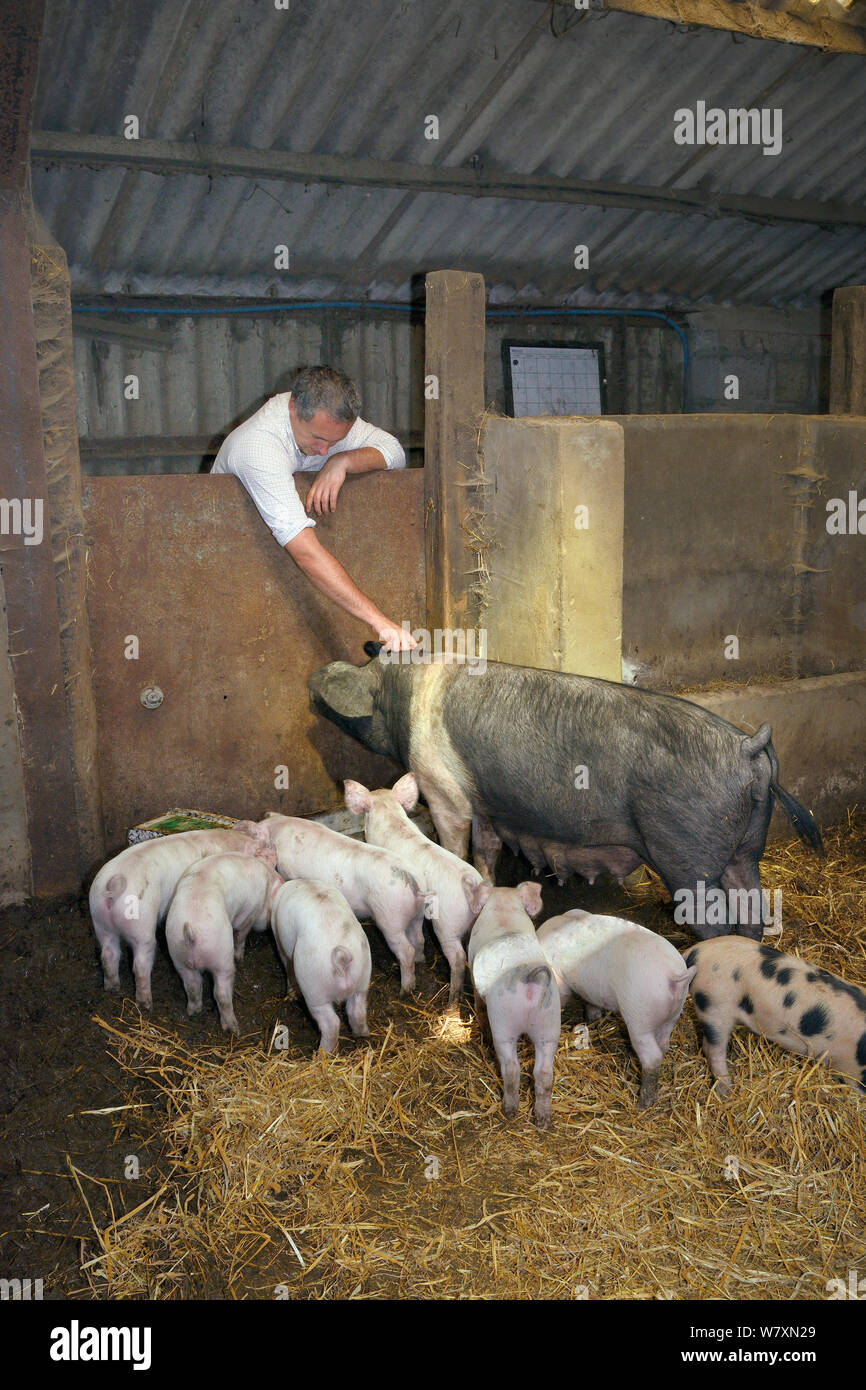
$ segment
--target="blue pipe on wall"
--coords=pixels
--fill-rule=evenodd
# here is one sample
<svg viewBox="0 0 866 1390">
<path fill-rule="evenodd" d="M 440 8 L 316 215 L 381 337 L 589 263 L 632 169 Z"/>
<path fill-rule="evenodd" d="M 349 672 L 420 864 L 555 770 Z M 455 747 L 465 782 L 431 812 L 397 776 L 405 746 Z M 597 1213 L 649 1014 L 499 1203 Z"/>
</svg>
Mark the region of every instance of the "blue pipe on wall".
<svg viewBox="0 0 866 1390">
<path fill-rule="evenodd" d="M 154 308 L 73 304 L 73 310 L 77 313 L 163 315 L 186 317 L 206 315 L 246 314 L 288 311 L 332 309 L 367 309 L 399 311 L 420 314 L 426 313 L 424 306 L 382 301 L 329 301 L 280 301 L 270 305 L 181 308 Z M 685 333 L 675 321 L 658 311 L 641 310 L 581 308 L 566 306 L 560 308 L 507 308 L 486 310 L 486 318 L 563 317 L 586 315 L 609 317 L 635 317 L 652 318 L 663 322 L 678 335 L 683 349 L 683 371 L 688 366 L 689 356 Z"/>
</svg>

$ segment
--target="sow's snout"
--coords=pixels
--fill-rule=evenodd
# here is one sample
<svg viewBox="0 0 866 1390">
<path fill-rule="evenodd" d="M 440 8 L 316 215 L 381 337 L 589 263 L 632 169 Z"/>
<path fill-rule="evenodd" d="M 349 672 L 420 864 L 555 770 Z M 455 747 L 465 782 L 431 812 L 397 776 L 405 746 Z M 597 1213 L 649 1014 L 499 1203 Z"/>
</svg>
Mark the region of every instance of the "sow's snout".
<svg viewBox="0 0 866 1390">
<path fill-rule="evenodd" d="M 326 717 L 347 733 L 375 752 L 395 757 L 395 744 L 392 731 L 380 707 L 382 669 L 379 661 L 374 658 L 358 667 L 343 661 L 333 662 L 313 673 L 307 681 L 313 711 Z"/>
<path fill-rule="evenodd" d="M 367 674 L 368 666 L 357 667 L 342 661 L 335 661 L 315 672 L 308 678 L 307 685 L 310 692 L 313 705 L 319 712 L 351 721 L 370 718 L 374 710 L 374 685 Z"/>
</svg>

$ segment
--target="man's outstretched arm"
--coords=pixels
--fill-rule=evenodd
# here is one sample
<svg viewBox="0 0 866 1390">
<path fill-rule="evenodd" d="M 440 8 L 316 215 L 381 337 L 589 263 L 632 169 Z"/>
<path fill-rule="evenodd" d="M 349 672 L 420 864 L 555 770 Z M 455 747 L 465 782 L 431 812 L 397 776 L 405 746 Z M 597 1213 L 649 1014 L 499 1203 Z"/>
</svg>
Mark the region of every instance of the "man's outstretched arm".
<svg viewBox="0 0 866 1390">
<path fill-rule="evenodd" d="M 376 606 L 354 583 L 340 562 L 320 544 L 311 527 L 307 527 L 284 546 L 287 552 L 314 586 L 345 611 L 369 625 L 388 650 L 404 650 L 417 646 L 413 638 L 401 627 L 386 617 Z"/>
</svg>

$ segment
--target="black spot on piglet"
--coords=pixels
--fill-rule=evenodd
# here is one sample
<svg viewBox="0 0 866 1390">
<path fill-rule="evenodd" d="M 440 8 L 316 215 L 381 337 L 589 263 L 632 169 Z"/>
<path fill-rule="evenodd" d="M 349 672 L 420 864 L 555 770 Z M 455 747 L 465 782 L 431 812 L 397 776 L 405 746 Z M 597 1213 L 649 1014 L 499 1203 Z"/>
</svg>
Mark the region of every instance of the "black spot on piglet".
<svg viewBox="0 0 866 1390">
<path fill-rule="evenodd" d="M 768 979 L 773 979 L 776 973 L 777 967 L 774 961 L 765 958 L 761 963 L 760 967 L 760 971 L 763 976 Z M 762 953 L 765 948 L 761 948 Z"/>
<path fill-rule="evenodd" d="M 857 1064 L 862 1067 L 866 1067 L 866 1031 L 859 1038 L 856 1051 L 856 1056 Z"/>
<path fill-rule="evenodd" d="M 776 976 L 776 983 L 783 986 L 790 982 L 793 973 L 791 967 L 786 967 L 779 970 Z"/>
<path fill-rule="evenodd" d="M 766 958 L 778 957 L 781 953 L 775 948 L 764 945 L 759 946 L 759 953 Z"/>
<path fill-rule="evenodd" d="M 709 996 L 701 991 L 696 991 L 693 996 L 695 1005 L 699 1012 L 705 1012 L 710 1006 Z"/>
<path fill-rule="evenodd" d="M 806 1037 L 814 1036 L 824 1032 L 829 1022 L 829 1015 L 824 1005 L 818 1004 L 809 1009 L 801 1016 L 799 1024 L 799 1031 Z"/>
<path fill-rule="evenodd" d="M 735 982 L 738 982 L 740 978 L 740 973 L 739 969 L 734 969 L 732 977 Z"/>
<path fill-rule="evenodd" d="M 715 1046 L 717 1043 L 717 1030 L 711 1025 L 705 1022 L 702 1024 L 703 1036 L 709 1046 Z"/>
<path fill-rule="evenodd" d="M 795 991 L 790 991 L 786 993 L 783 1001 L 783 1005 L 785 1008 L 789 1008 L 793 1006 L 797 997 Z"/>
<path fill-rule="evenodd" d="M 686 968 L 690 969 L 694 966 L 697 960 L 697 949 L 693 948 L 688 954 L 685 959 Z"/>
<path fill-rule="evenodd" d="M 740 1000 L 738 1005 L 739 1009 L 748 1014 L 752 1014 L 754 1011 L 753 1003 L 748 994 L 745 994 Z"/>
</svg>

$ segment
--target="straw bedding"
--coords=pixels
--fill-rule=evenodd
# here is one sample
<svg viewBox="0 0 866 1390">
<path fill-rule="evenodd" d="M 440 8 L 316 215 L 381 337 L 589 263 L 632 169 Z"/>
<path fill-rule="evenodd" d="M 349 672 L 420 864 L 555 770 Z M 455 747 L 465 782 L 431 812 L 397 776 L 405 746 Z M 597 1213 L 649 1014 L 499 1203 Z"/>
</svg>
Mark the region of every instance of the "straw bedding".
<svg viewBox="0 0 866 1390">
<path fill-rule="evenodd" d="M 161 1176 L 151 1197 L 104 1228 L 95 1225 L 81 1266 L 96 1296 L 115 1298 L 222 1297 L 824 1299 L 828 1281 L 866 1267 L 865 1099 L 822 1066 L 738 1029 L 731 1043 L 732 1096 L 723 1102 L 713 1093 L 690 1002 L 672 1037 L 654 1109 L 636 1110 L 638 1070 L 619 1019 L 609 1015 L 589 1028 L 590 1048 L 580 1048 L 573 1014 L 565 1015 L 554 1084 L 552 1129 L 541 1135 L 531 1123 L 531 1048 L 524 1049 L 521 1107 L 516 1121 L 504 1121 L 496 1060 L 466 1001 L 460 1019 L 445 1013 L 447 987 L 430 1002 L 401 1001 L 373 977 L 370 1046 L 343 1040 L 336 1059 L 312 1058 L 280 1036 L 192 1046 L 127 1004 L 120 1028 L 100 1023 L 129 1080 L 127 1101 L 161 1108 L 150 1137 L 152 1159 Z M 866 816 L 859 814 L 826 836 L 827 860 L 820 861 L 797 845 L 772 846 L 762 865 L 765 887 L 783 889 L 785 928 L 772 944 L 805 956 L 854 983 L 866 984 Z M 682 945 L 656 881 L 632 892 L 633 915 Z M 76 1176 L 86 1206 L 86 1181 Z"/>
</svg>

